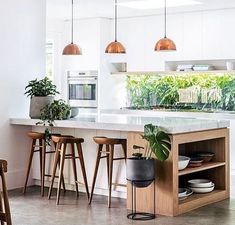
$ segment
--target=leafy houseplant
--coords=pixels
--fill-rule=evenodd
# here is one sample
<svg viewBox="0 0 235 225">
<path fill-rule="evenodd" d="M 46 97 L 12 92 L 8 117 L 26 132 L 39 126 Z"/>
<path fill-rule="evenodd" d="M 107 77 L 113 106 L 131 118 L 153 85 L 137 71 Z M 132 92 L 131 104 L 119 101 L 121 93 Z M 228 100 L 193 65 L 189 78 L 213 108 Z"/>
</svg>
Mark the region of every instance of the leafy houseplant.
<svg viewBox="0 0 235 225">
<path fill-rule="evenodd" d="M 71 107 L 62 100 L 61 99 L 59 100 L 55 100 L 50 104 L 46 105 L 41 111 L 41 121 L 35 124 L 38 125 L 40 124 L 45 126 L 48 125 L 51 127 L 54 126 L 54 121 L 57 120 L 64 120 L 69 118 L 71 114 Z M 46 143 L 49 144 L 51 135 L 49 130 L 48 127 L 45 131 L 45 135 Z"/>
<path fill-rule="evenodd" d="M 163 131 L 157 126 L 151 124 L 147 124 L 144 128 L 144 135 L 141 137 L 147 141 L 147 145 L 146 150 L 144 147 L 135 145 L 132 147 L 135 149 L 145 149 L 145 153 L 143 154 L 139 152 L 133 154 L 133 157 L 127 160 L 127 180 L 132 181 L 136 187 L 146 187 L 151 184 L 155 177 L 155 160 L 151 157 L 155 154 L 156 159 L 162 162 L 166 160 L 169 156 L 171 149 L 171 144 L 169 135 Z"/>
<path fill-rule="evenodd" d="M 48 104 L 52 103 L 54 99 L 54 96 L 59 93 L 56 89 L 56 87 L 49 78 L 46 77 L 41 80 L 37 80 L 37 79 L 29 81 L 28 85 L 25 88 L 25 94 L 26 96 L 31 98 L 30 101 L 30 117 L 36 119 L 40 118 L 41 113 L 41 109 L 47 105 Z"/>
</svg>

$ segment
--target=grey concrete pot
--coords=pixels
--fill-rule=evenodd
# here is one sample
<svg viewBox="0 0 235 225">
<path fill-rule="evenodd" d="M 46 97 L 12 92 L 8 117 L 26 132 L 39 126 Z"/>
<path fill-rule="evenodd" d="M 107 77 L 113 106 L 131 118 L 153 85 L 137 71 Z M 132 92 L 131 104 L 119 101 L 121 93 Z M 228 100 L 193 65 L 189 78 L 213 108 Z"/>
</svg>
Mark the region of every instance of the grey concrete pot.
<svg viewBox="0 0 235 225">
<path fill-rule="evenodd" d="M 155 161 L 154 159 L 150 159 L 146 160 L 145 158 L 128 158 L 127 161 L 127 172 L 126 176 L 128 181 L 132 182 L 134 186 L 139 187 L 146 187 L 150 185 L 155 178 Z"/>
<path fill-rule="evenodd" d="M 45 107 L 47 104 L 51 104 L 54 100 L 54 96 L 50 96 L 40 97 L 34 96 L 31 98 L 30 105 L 30 110 L 29 114 L 30 118 L 35 119 L 39 119 L 41 114 L 41 109 Z"/>
</svg>

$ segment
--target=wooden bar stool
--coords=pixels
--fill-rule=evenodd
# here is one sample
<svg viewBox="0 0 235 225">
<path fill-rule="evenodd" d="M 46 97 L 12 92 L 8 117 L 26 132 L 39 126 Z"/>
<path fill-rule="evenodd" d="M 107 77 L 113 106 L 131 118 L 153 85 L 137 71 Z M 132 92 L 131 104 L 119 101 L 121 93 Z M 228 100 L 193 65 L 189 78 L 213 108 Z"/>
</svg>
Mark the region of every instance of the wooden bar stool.
<svg viewBox="0 0 235 225">
<path fill-rule="evenodd" d="M 4 224 L 5 221 L 7 225 L 12 225 L 11 218 L 10 208 L 9 203 L 7 190 L 5 178 L 4 172 L 5 174 L 7 171 L 7 161 L 5 160 L 1 160 L 0 158 L 0 174 L 2 182 L 2 189 L 0 192 L 0 217 L 1 225 L 5 225 Z"/>
<path fill-rule="evenodd" d="M 80 138 L 76 138 L 72 136 L 52 136 L 52 140 L 57 144 L 55 156 L 51 183 L 48 195 L 48 199 L 50 199 L 55 177 L 58 162 L 59 163 L 60 162 L 59 178 L 57 192 L 57 197 L 56 204 L 58 205 L 59 203 L 61 187 L 61 181 L 62 183 L 64 165 L 65 159 L 71 159 L 72 161 L 73 170 L 74 174 L 75 185 L 77 198 L 79 194 L 78 189 L 78 183 L 76 164 L 76 159 L 79 159 L 83 177 L 87 195 L 87 196 L 89 200 L 89 192 L 86 173 L 83 155 L 82 150 L 82 145 L 81 145 L 84 141 L 84 139 Z M 67 144 L 71 144 L 71 153 L 66 153 L 67 148 Z M 78 156 L 76 156 L 75 149 L 77 146 Z"/>
<path fill-rule="evenodd" d="M 23 190 L 23 193 L 27 192 L 26 191 L 28 180 L 31 168 L 33 157 L 33 156 L 35 152 L 39 152 L 40 166 L 40 170 L 41 188 L 41 196 L 44 196 L 45 178 L 46 177 L 51 177 L 51 175 L 49 174 L 45 174 L 45 166 L 46 154 L 50 154 L 55 153 L 55 150 L 53 149 L 47 150 L 46 148 L 45 135 L 44 133 L 34 132 L 28 132 L 28 136 L 32 139 L 31 149 L 29 158 L 28 165 L 25 182 Z M 65 191 L 65 189 L 64 178 L 63 180 L 63 187 Z M 54 148 L 56 148 L 56 143 L 54 143 Z M 60 134 L 59 134 L 55 134 L 53 135 L 60 136 Z"/>
<path fill-rule="evenodd" d="M 109 138 L 105 137 L 93 137 L 94 141 L 98 144 L 97 156 L 95 168 L 92 185 L 90 197 L 89 202 L 90 205 L 91 204 L 95 185 L 97 175 L 100 161 L 100 159 L 105 158 L 106 158 L 107 162 L 107 166 L 108 184 L 109 191 L 108 200 L 108 206 L 110 209 L 111 203 L 111 195 L 112 185 L 121 186 L 125 186 L 127 185 L 119 184 L 114 184 L 112 183 L 113 165 L 113 161 L 116 160 L 126 160 L 127 154 L 127 143 L 126 139 Z M 124 156 L 119 158 L 114 158 L 114 146 L 117 145 L 121 145 L 123 150 Z M 103 151 L 103 146 L 105 145 L 106 147 L 106 151 Z M 102 157 L 102 153 L 104 154 Z"/>
</svg>

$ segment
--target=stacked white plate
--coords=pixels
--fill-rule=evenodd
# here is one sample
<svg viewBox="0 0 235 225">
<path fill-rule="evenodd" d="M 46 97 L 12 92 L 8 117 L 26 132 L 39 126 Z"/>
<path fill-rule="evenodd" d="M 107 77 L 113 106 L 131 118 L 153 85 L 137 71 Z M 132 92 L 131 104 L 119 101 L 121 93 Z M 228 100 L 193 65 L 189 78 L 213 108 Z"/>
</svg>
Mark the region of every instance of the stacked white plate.
<svg viewBox="0 0 235 225">
<path fill-rule="evenodd" d="M 191 189 L 187 188 L 179 188 L 178 192 L 178 196 L 179 200 L 184 200 L 192 194 L 193 192 Z"/>
<path fill-rule="evenodd" d="M 188 187 L 195 193 L 208 193 L 213 191 L 215 187 L 215 185 L 212 181 L 205 179 L 192 179 L 194 180 L 189 180 L 188 183 L 189 186 Z"/>
</svg>

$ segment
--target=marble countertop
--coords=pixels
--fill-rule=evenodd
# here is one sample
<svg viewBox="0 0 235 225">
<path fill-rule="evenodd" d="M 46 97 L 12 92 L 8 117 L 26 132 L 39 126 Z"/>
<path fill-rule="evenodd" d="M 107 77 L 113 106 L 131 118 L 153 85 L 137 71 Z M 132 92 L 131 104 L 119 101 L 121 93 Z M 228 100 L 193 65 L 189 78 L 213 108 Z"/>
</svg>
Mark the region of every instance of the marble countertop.
<svg viewBox="0 0 235 225">
<path fill-rule="evenodd" d="M 222 128 L 229 127 L 230 123 L 226 120 L 223 120 L 190 118 L 163 116 L 156 117 L 146 116 L 133 115 L 117 114 L 104 114 L 82 114 L 75 118 L 70 119 L 61 121 L 55 121 L 55 127 L 68 128 L 88 129 L 103 130 L 129 131 L 143 132 L 145 124 L 151 123 L 159 126 L 165 131 L 170 134 L 184 133 L 189 132 L 206 130 Z M 15 125 L 36 126 L 37 121 L 39 120 L 27 118 L 10 118 L 10 124 Z"/>
</svg>

